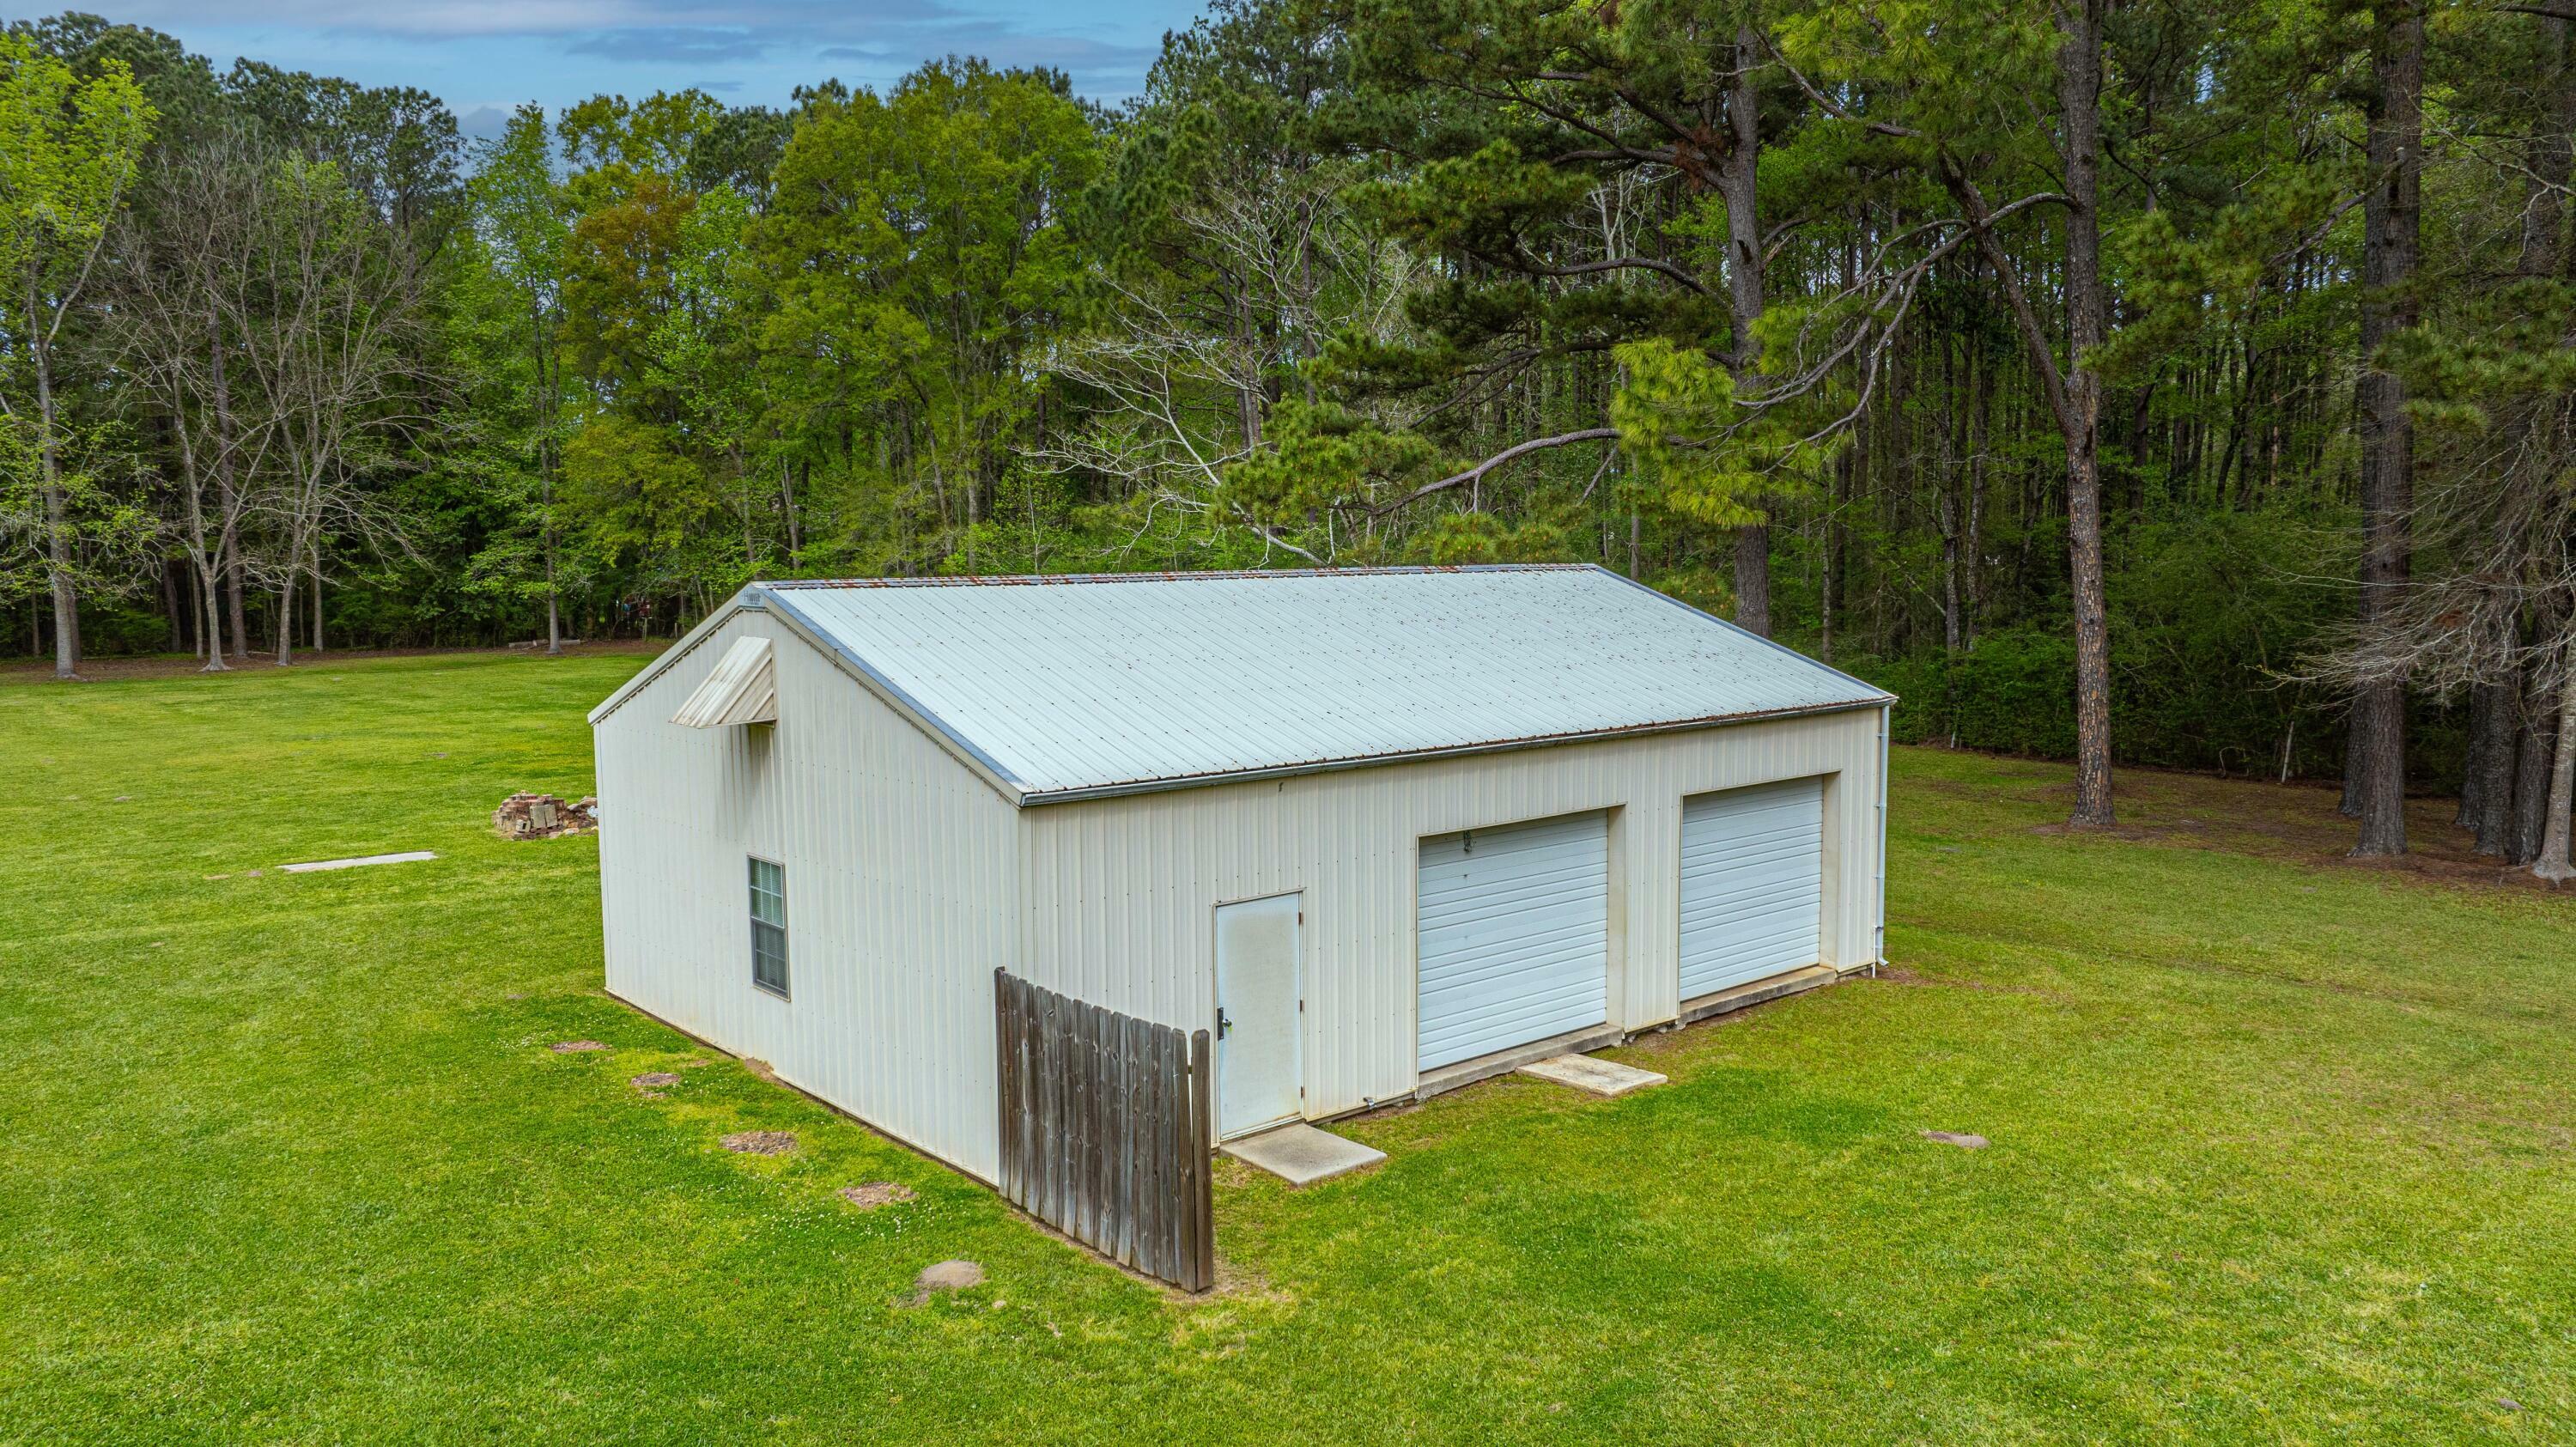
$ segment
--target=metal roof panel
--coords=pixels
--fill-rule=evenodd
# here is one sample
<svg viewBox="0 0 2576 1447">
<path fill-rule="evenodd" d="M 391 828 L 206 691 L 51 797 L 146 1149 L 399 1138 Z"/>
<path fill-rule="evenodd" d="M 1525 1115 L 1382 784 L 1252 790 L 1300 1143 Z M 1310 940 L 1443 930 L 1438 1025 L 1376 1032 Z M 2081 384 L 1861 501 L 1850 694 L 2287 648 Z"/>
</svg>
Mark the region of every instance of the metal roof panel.
<svg viewBox="0 0 2576 1447">
<path fill-rule="evenodd" d="M 1880 704 L 1885 692 L 1595 566 L 1531 566 L 781 583 L 754 585 L 893 689 L 925 721 L 994 765 L 1032 802 Z"/>
</svg>

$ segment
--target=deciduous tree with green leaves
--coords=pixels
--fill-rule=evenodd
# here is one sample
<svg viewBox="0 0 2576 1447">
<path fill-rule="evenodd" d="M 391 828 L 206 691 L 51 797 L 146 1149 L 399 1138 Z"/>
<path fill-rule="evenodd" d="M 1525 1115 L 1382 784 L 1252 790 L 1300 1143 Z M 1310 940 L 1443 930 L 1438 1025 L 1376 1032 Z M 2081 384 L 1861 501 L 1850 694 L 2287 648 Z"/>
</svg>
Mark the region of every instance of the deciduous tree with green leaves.
<svg viewBox="0 0 2576 1447">
<path fill-rule="evenodd" d="M 0 34 L 0 282 L 0 329 L 5 329 L 7 364 L 0 400 L 13 436 L 7 455 L 11 492 L 35 505 L 8 504 L 10 513 L 32 512 L 53 612 L 56 678 L 74 678 L 81 655 L 76 596 L 84 574 L 76 540 L 81 517 L 101 505 L 94 480 L 83 467 L 68 464 L 60 398 L 60 346 L 65 328 L 96 274 L 112 220 L 132 189 L 155 113 L 123 62 L 109 59 L 87 80 L 19 34 Z"/>
</svg>

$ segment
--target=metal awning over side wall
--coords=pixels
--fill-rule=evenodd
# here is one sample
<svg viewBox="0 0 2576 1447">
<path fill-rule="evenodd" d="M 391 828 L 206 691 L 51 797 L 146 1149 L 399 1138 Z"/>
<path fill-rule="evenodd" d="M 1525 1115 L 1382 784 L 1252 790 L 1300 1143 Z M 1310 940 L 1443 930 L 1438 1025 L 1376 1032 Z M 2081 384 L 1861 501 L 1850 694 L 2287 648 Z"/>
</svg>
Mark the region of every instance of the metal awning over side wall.
<svg viewBox="0 0 2576 1447">
<path fill-rule="evenodd" d="M 715 728 L 777 721 L 775 671 L 771 640 L 758 636 L 738 638 L 718 660 L 706 679 L 689 695 L 672 717 L 672 723 L 692 728 Z"/>
</svg>

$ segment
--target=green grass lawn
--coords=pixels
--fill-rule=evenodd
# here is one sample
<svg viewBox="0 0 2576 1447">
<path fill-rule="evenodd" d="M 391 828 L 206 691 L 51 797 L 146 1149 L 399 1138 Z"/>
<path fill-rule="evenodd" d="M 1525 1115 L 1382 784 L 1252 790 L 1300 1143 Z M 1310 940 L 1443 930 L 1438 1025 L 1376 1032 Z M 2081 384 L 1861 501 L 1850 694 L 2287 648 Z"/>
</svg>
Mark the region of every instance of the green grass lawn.
<svg viewBox="0 0 2576 1447">
<path fill-rule="evenodd" d="M 2328 863 L 2330 794 L 2124 775 L 2130 838 L 2065 836 L 2062 768 L 1913 750 L 1896 759 L 1889 948 L 1903 978 L 1845 985 L 1620 1051 L 1673 1083 L 1611 1104 L 1532 1082 L 1499 1081 L 1348 1127 L 1392 1157 L 1379 1171 L 1294 1194 L 1228 1167 L 1216 1207 L 1227 1288 L 1185 1301 L 1110 1270 L 1017 1219 L 987 1192 L 629 1011 L 601 994 L 594 841 L 501 842 L 484 820 L 510 790 L 588 791 L 587 709 L 642 661 L 639 656 L 398 658 L 223 677 L 0 689 L 0 1338 L 0 1440 L 1559 1442 L 2576 1441 L 2576 901 L 2465 880 Z M 912 1308 L 913 1274 L 951 1256 L 983 1263 L 987 1285 Z M 286 877 L 281 861 L 431 847 L 433 863 Z M 723 1132 L 793 1129 L 804 1148 L 775 1160 L 724 1153 Z M 909 1183 L 917 1200 L 861 1213 L 834 1193 L 872 1179 Z M 1985 1133 L 1983 1152 L 1924 1142 L 1924 1127 Z M 650 1069 L 684 1076 L 659 1100 L 626 1084 Z M 615 1049 L 562 1056 L 543 1047 L 577 1037 Z"/>
</svg>

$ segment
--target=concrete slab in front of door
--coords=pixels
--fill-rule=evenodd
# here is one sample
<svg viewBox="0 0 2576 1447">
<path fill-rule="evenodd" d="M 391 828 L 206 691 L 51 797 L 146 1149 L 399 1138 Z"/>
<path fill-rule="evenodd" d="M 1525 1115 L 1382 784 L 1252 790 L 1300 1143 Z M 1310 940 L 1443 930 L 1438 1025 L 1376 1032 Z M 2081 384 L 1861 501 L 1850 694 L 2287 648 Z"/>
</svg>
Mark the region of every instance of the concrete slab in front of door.
<svg viewBox="0 0 2576 1447">
<path fill-rule="evenodd" d="M 1416 1099 L 1426 1099 L 1482 1080 L 1510 1073 L 1525 1064 L 1561 1055 L 1576 1054 L 1622 1043 L 1627 1033 L 1619 1027 L 1606 1024 L 1531 1042 L 1514 1048 L 1425 1071 L 1418 1076 Z"/>
<path fill-rule="evenodd" d="M 1604 1098 L 1615 1098 L 1640 1089 L 1666 1082 L 1667 1076 L 1611 1061 L 1574 1053 L 1518 1066 L 1518 1073 L 1564 1085 Z"/>
<path fill-rule="evenodd" d="M 1220 1144 L 1220 1151 L 1257 1168 L 1279 1176 L 1293 1186 L 1303 1186 L 1363 1169 L 1387 1159 L 1383 1152 L 1299 1122 Z"/>
<path fill-rule="evenodd" d="M 1677 1023 L 1683 1025 L 1837 982 L 1842 974 L 1831 966 L 1814 965 L 1742 984 L 1708 995 L 1684 1001 Z"/>
</svg>

